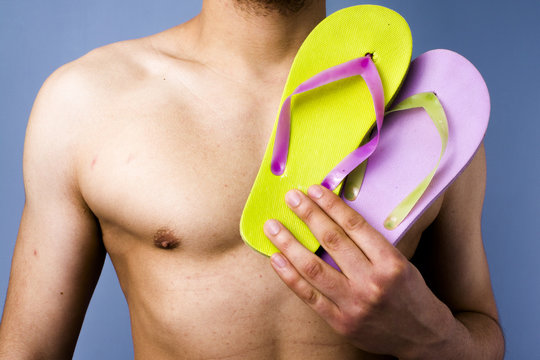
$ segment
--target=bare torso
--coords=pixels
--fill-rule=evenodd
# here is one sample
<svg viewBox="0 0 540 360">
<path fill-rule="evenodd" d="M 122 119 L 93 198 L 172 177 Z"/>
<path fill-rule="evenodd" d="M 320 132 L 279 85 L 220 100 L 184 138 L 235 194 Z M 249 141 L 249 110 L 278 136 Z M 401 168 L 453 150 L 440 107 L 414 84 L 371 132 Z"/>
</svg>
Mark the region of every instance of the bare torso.
<svg viewBox="0 0 540 360">
<path fill-rule="evenodd" d="M 502 358 L 503 343 L 482 242 L 480 222 L 485 185 L 485 156 L 482 148 L 442 197 L 436 200 L 396 246 L 403 256 L 368 227 L 353 230 L 356 247 L 342 236 L 349 258 L 361 260 L 370 254 L 370 265 L 316 279 L 311 270 L 311 291 L 290 266 L 282 267 L 244 244 L 239 233 L 240 216 L 267 145 L 289 68 L 301 42 L 325 16 L 325 0 L 300 2 L 272 1 L 287 8 L 269 9 L 267 0 L 202 1 L 201 13 L 188 22 L 147 38 L 121 42 L 100 48 L 56 70 L 43 85 L 34 104 L 26 133 L 23 162 L 25 204 L 13 257 L 9 286 L 0 327 L 0 359 L 71 359 L 91 295 L 98 280 L 106 253 L 110 255 L 130 310 L 136 359 L 383 359 L 388 357 L 368 354 L 360 349 L 392 354 L 401 358 Z M 292 209 L 315 233 L 331 226 L 322 197 Z M 297 245 L 285 246 L 286 231 L 272 238 L 301 273 L 302 261 L 315 257 Z M 360 219 L 339 200 L 340 212 L 333 220 Z M 304 216 L 309 206 L 320 215 L 309 220 Z"/>
<path fill-rule="evenodd" d="M 80 191 L 100 224 L 104 243 L 113 263 L 129 306 L 136 358 L 141 359 L 366 359 L 371 357 L 348 344 L 285 286 L 271 268 L 269 260 L 243 243 L 239 233 L 240 216 L 259 166 L 276 114 L 286 73 L 278 74 L 267 84 L 249 83 L 237 80 L 195 61 L 169 55 L 164 44 L 171 31 L 144 39 L 115 44 L 87 55 L 82 61 L 96 80 L 99 91 L 81 120 L 82 134 L 77 155 L 77 169 Z M 438 200 L 397 246 L 409 259 L 414 254 L 422 232 L 436 216 L 440 205 Z"/>
</svg>

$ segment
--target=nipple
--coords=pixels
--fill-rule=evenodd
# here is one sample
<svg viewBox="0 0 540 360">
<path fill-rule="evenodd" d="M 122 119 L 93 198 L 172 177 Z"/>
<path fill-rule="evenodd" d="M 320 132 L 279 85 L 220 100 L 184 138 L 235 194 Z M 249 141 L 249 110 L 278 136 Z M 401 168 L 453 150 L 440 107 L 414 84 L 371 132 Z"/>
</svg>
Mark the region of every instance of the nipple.
<svg viewBox="0 0 540 360">
<path fill-rule="evenodd" d="M 170 229 L 159 229 L 155 234 L 153 240 L 155 246 L 161 249 L 172 249 L 177 248 L 180 244 L 179 240 Z"/>
</svg>

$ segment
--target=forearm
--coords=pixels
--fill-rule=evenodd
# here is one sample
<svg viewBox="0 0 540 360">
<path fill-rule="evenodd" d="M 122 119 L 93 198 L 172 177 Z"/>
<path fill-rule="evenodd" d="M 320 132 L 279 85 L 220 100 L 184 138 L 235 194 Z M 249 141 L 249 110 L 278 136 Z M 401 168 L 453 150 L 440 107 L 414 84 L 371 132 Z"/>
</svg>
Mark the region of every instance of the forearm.
<svg viewBox="0 0 540 360">
<path fill-rule="evenodd" d="M 467 347 L 463 346 L 467 358 L 482 360 L 483 359 L 503 359 L 504 355 L 504 339 L 502 330 L 499 323 L 494 319 L 485 314 L 473 312 L 462 312 L 455 315 L 457 321 L 463 325 L 462 329 L 468 336 L 470 340 Z"/>
<path fill-rule="evenodd" d="M 71 359 L 75 348 L 75 342 L 66 340 L 72 338 L 70 336 L 62 337 L 61 340 L 55 341 L 53 336 L 49 333 L 44 335 L 39 335 L 35 327 L 27 327 L 23 328 L 14 326 L 7 326 L 5 321 L 6 317 L 4 316 L 0 329 L 0 360 L 8 360 L 15 359 L 20 360 L 59 359 Z"/>
<path fill-rule="evenodd" d="M 488 360 L 503 359 L 504 355 L 504 339 L 502 330 L 498 322 L 486 314 L 474 312 L 461 312 L 454 315 L 448 322 L 440 323 L 441 341 L 426 348 L 419 351 L 414 356 L 408 357 L 403 357 L 403 359 L 452 359 L 466 360 L 469 359 L 480 360 L 484 359 Z M 451 325 L 442 325 L 450 323 Z"/>
</svg>

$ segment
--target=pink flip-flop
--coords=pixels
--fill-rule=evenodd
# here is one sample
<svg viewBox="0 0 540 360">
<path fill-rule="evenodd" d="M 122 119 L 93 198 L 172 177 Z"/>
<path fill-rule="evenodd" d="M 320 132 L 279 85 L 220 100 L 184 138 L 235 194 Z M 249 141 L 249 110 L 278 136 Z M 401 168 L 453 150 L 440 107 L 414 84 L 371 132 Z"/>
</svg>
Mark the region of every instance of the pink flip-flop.
<svg viewBox="0 0 540 360">
<path fill-rule="evenodd" d="M 356 199 L 352 201 L 346 200 L 345 193 L 349 199 L 358 180 L 350 181 L 348 177 L 341 197 L 361 215 L 391 243 L 395 245 L 420 216 L 444 191 L 464 169 L 475 154 L 483 139 L 489 119 L 490 109 L 489 93 L 480 72 L 466 59 L 457 53 L 447 50 L 432 50 L 421 55 L 412 62 L 403 86 L 394 103 L 398 104 L 416 94 L 426 93 L 435 94 L 446 115 L 448 135 L 446 148 L 444 148 L 445 139 L 441 133 L 443 125 L 433 125 L 439 120 L 429 116 L 425 109 L 419 108 L 390 112 L 385 116 L 377 148 L 368 160 Z M 431 171 L 435 172 L 419 199 L 411 203 L 412 209 L 406 209 L 403 219 L 391 219 L 396 211 L 396 207 L 423 182 Z M 321 257 L 334 266 L 333 260 L 323 250 Z M 430 101 L 424 97 L 417 106 Z"/>
</svg>

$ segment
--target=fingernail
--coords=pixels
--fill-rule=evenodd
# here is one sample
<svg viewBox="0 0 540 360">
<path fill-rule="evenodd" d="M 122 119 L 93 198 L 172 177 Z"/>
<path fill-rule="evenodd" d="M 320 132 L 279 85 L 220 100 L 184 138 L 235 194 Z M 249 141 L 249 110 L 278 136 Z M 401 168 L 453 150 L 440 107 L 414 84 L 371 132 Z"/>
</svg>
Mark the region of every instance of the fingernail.
<svg viewBox="0 0 540 360">
<path fill-rule="evenodd" d="M 268 234 L 269 233 L 271 235 L 275 235 L 279 233 L 280 229 L 280 227 L 277 221 L 272 219 L 266 221 L 264 226 Z"/>
<path fill-rule="evenodd" d="M 271 261 L 279 268 L 283 268 L 286 266 L 286 262 L 284 258 L 281 254 L 277 253 L 276 253 L 271 256 Z"/>
<path fill-rule="evenodd" d="M 308 190 L 308 194 L 312 197 L 318 199 L 322 197 L 323 193 L 323 192 L 320 186 L 316 185 L 311 185 Z"/>
<path fill-rule="evenodd" d="M 301 199 L 296 190 L 292 190 L 288 192 L 285 197 L 286 202 L 292 207 L 297 207 L 300 203 Z"/>
</svg>

